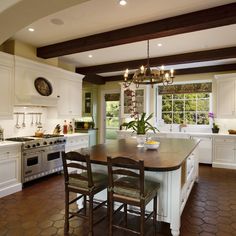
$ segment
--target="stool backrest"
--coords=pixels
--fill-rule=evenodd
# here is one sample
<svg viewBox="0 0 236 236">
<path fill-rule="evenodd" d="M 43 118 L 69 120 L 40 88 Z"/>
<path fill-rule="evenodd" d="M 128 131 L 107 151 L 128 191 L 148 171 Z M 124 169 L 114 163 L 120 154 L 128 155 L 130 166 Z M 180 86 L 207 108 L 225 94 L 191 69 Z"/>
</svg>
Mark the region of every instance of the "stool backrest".
<svg viewBox="0 0 236 236">
<path fill-rule="evenodd" d="M 88 182 L 88 187 L 90 188 L 94 186 L 92 175 L 92 172 L 90 159 L 89 155 L 83 155 L 77 152 L 71 151 L 71 152 L 64 153 L 66 152 L 62 152 L 62 157 L 64 173 L 65 181 L 66 185 L 69 181 L 69 178 L 72 178 Z M 87 176 L 83 175 L 80 175 L 82 174 L 77 172 L 82 170 L 87 172 Z M 68 168 L 73 168 L 74 171 L 70 173 L 68 170 Z M 83 166 L 81 163 L 82 161 L 84 164 Z"/>
<path fill-rule="evenodd" d="M 120 187 L 132 189 L 140 193 L 140 196 L 144 196 L 144 162 L 143 160 L 137 161 L 134 160 L 129 157 L 116 157 L 114 158 L 108 157 L 107 162 L 108 160 L 108 167 L 109 187 L 110 189 L 114 189 L 114 187 Z M 124 178 L 124 181 L 115 181 L 118 175 L 122 177 L 132 177 L 137 179 L 137 185 L 133 186 L 135 185 L 128 183 Z"/>
</svg>

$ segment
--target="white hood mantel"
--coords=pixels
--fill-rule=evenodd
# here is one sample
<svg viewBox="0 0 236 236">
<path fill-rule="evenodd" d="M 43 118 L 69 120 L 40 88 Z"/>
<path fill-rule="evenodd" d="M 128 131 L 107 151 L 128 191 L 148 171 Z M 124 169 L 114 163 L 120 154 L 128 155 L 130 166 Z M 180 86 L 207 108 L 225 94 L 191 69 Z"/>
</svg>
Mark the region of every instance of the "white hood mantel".
<svg viewBox="0 0 236 236">
<path fill-rule="evenodd" d="M 29 60 L 21 57 L 15 56 L 15 105 L 32 106 L 57 106 L 58 98 L 59 98 L 58 89 L 59 82 L 61 75 L 62 69 L 44 64 Z M 39 77 L 42 77 L 46 79 L 51 83 L 52 87 L 52 94 L 48 96 L 43 96 L 39 94 L 34 85 L 34 80 Z M 72 72 L 67 72 L 70 73 Z"/>
</svg>

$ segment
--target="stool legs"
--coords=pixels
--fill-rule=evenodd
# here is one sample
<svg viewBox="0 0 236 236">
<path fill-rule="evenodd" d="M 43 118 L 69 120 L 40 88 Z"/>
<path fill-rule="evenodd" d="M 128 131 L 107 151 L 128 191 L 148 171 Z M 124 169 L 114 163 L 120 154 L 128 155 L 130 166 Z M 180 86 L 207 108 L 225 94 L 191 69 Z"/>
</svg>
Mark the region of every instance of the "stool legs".
<svg viewBox="0 0 236 236">
<path fill-rule="evenodd" d="M 154 236 L 156 235 L 156 228 L 157 214 L 157 194 L 153 200 L 153 215 L 154 213 L 153 218 L 153 222 L 154 232 Z"/>
<path fill-rule="evenodd" d="M 89 236 L 92 236 L 93 234 L 93 195 L 90 195 L 89 198 Z"/>
<path fill-rule="evenodd" d="M 109 210 L 109 236 L 112 236 L 113 234 L 113 229 L 112 225 L 113 223 L 113 214 L 114 202 L 113 202 L 111 194 L 109 194 L 109 202 L 108 206 Z"/>
<path fill-rule="evenodd" d="M 144 236 L 144 231 L 145 217 L 145 205 L 143 204 L 141 204 L 141 211 L 140 222 L 141 220 L 140 225 L 140 235 L 143 236 Z"/>
<path fill-rule="evenodd" d="M 67 189 L 65 192 L 65 221 L 64 230 L 66 234 L 69 230 L 69 192 Z"/>
</svg>

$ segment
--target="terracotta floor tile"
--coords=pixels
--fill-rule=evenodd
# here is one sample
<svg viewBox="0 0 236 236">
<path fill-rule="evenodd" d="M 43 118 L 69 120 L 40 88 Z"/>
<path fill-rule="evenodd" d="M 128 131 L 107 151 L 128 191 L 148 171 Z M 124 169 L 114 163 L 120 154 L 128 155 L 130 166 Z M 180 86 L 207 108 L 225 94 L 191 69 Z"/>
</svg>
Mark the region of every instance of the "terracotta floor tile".
<svg viewBox="0 0 236 236">
<path fill-rule="evenodd" d="M 54 175 L 40 180 L 34 183 L 30 183 L 20 192 L 0 199 L 0 207 L 1 211 L 0 218 L 0 236 L 57 236 L 64 236 L 64 188 L 63 177 Z M 199 183 L 195 184 L 185 208 L 182 214 L 181 236 L 236 236 L 236 170 L 219 169 L 206 166 L 200 166 L 200 174 Z M 81 219 L 74 218 L 70 223 L 70 230 L 68 236 L 87 236 L 88 232 L 87 222 Z M 107 235 L 107 220 L 103 221 L 94 227 L 94 236 Z M 170 225 L 158 223 L 158 231 L 156 236 L 171 236 L 169 226 Z M 130 224 L 137 229 L 139 224 L 136 218 L 130 217 Z M 113 236 L 131 236 L 129 234 L 116 230 Z M 148 222 L 147 229 L 153 226 Z M 152 235 L 151 231 L 148 235 Z"/>
</svg>

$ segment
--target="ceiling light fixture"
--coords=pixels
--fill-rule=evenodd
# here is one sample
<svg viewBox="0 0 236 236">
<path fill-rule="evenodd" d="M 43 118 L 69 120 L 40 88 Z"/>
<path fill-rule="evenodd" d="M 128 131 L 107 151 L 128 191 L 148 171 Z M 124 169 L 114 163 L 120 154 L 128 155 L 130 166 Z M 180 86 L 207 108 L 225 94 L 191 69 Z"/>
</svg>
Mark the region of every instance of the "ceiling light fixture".
<svg viewBox="0 0 236 236">
<path fill-rule="evenodd" d="M 89 53 L 88 57 L 91 58 L 94 56 L 90 54 Z"/>
<path fill-rule="evenodd" d="M 160 47 L 162 46 L 162 43 L 158 43 L 157 46 Z"/>
<path fill-rule="evenodd" d="M 33 32 L 36 30 L 33 28 L 28 28 L 28 31 Z"/>
<path fill-rule="evenodd" d="M 134 74 L 132 78 L 133 79 L 129 79 L 129 71 L 127 68 L 124 74 L 124 79 L 123 84 L 125 88 L 129 87 L 131 83 L 135 83 L 137 88 L 141 84 L 151 84 L 152 88 L 154 84 L 163 83 L 164 86 L 166 86 L 173 83 L 174 74 L 174 70 L 172 69 L 169 71 L 165 71 L 163 66 L 162 65 L 160 69 L 151 69 L 150 67 L 149 48 L 149 39 L 147 42 L 147 65 L 145 66 L 142 65 Z"/>
<path fill-rule="evenodd" d="M 120 0 L 119 3 L 121 6 L 125 6 L 127 3 L 127 1 L 125 0 Z"/>
</svg>

